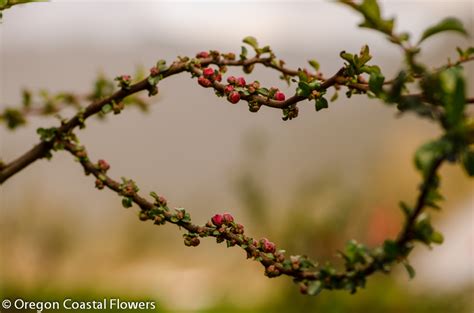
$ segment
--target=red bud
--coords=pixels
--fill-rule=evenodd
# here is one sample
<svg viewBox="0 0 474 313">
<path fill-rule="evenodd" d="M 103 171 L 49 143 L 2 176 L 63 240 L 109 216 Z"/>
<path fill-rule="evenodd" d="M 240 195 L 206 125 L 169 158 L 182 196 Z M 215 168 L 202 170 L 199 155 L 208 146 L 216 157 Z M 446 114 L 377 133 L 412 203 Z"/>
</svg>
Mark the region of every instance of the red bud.
<svg viewBox="0 0 474 313">
<path fill-rule="evenodd" d="M 276 92 L 274 96 L 274 99 L 278 101 L 284 101 L 285 99 L 286 98 L 284 93 L 280 92 Z"/>
<path fill-rule="evenodd" d="M 231 103 L 235 104 L 235 103 L 239 102 L 240 98 L 240 94 L 237 92 L 234 91 L 232 92 L 228 95 L 228 99 Z"/>
<path fill-rule="evenodd" d="M 212 220 L 211 218 L 213 224 L 218 227 L 222 225 L 223 223 L 223 216 L 220 214 L 215 214 L 212 218 Z"/>
</svg>

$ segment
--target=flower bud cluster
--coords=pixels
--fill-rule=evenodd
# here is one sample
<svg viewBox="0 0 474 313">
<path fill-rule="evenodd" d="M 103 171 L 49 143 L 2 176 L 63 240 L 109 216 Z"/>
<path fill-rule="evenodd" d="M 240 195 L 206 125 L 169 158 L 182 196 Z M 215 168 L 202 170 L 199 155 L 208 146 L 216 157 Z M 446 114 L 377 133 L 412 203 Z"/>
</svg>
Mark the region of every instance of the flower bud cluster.
<svg viewBox="0 0 474 313">
<path fill-rule="evenodd" d="M 202 74 L 198 79 L 198 83 L 203 87 L 208 88 L 213 86 L 213 82 L 215 81 L 219 82 L 222 80 L 222 76 L 220 72 L 210 67 L 207 67 L 202 70 Z"/>
</svg>

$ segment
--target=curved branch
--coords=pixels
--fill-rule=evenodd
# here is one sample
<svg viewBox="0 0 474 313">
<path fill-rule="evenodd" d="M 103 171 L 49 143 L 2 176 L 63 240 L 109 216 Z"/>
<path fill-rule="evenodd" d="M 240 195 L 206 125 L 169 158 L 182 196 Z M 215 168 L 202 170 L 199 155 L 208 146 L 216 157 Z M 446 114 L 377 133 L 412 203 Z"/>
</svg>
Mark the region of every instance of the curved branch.
<svg viewBox="0 0 474 313">
<path fill-rule="evenodd" d="M 264 238 L 258 241 L 244 234 L 244 225 L 236 223 L 230 214 L 226 213 L 222 216 L 218 214 L 209 222 L 204 225 L 196 225 L 191 222 L 191 216 L 183 209 L 170 210 L 165 199 L 152 193 L 156 201 L 151 202 L 139 195 L 135 181 L 123 179 L 122 184 L 107 175 L 107 171 L 110 167 L 106 161 L 100 160 L 96 163 L 91 162 L 84 147 L 77 144 L 75 136 L 71 135 L 70 138 L 61 139 L 65 149 L 78 159 L 87 175 L 92 174 L 96 179 L 96 185 L 98 189 L 108 188 L 131 202 L 126 207 L 131 206 L 132 201 L 141 209 L 140 220 L 144 221 L 151 220 L 157 225 L 161 225 L 167 222 L 185 229 L 189 233 L 184 235 L 186 246 L 197 246 L 200 242 L 199 238 L 208 237 L 215 237 L 218 243 L 226 241 L 228 246 L 240 246 L 246 253 L 248 258 L 252 258 L 262 264 L 265 269 L 265 275 L 271 278 L 283 275 L 290 276 L 299 284 L 302 293 L 310 293 L 309 288 L 315 284 L 321 289 L 346 289 L 350 287 L 352 293 L 365 284 L 365 278 L 378 271 L 387 271 L 387 266 L 404 261 L 411 250 L 416 237 L 414 231 L 417 219 L 427 205 L 429 193 L 436 181 L 437 172 L 446 156 L 439 157 L 433 164 L 423 184 L 414 209 L 409 216 L 395 243 L 399 251 L 397 255 L 391 256 L 384 252 L 380 253 L 380 249 L 374 249 L 368 254 L 372 259 L 362 267 L 356 268 L 346 264 L 346 268 L 343 272 L 329 271 L 326 267 L 320 268 L 304 256 L 285 256 L 284 250 L 277 250 L 275 244 Z"/>
<path fill-rule="evenodd" d="M 78 126 L 82 125 L 87 118 L 101 111 L 105 105 L 113 103 L 119 103 L 126 97 L 144 90 L 150 90 L 155 87 L 149 84 L 148 77 L 140 81 L 125 88 L 119 90 L 113 94 L 99 101 L 95 101 L 85 108 L 85 110 L 76 114 L 69 120 L 61 125 L 56 132 L 57 137 L 67 133 L 71 131 Z M 187 61 L 176 61 L 166 70 L 161 73 L 161 79 L 187 71 L 198 76 L 202 74 L 200 67 L 212 64 L 220 66 L 246 66 L 259 63 L 275 69 L 283 73 L 290 75 L 296 75 L 297 71 L 290 70 L 281 66 L 275 65 L 270 63 L 271 59 L 255 57 L 247 60 L 231 60 L 220 58 L 209 58 L 201 59 L 198 65 L 190 65 Z M 48 155 L 53 146 L 50 142 L 41 142 L 13 161 L 0 167 L 0 184 L 2 184 L 12 176 L 26 167 L 35 161 Z M 242 96 L 244 100 L 251 101 L 255 101 L 260 105 L 276 108 L 285 108 L 309 98 L 295 95 L 283 101 L 279 101 L 271 99 L 258 95 Z M 332 77 L 322 83 L 322 88 L 326 89 L 334 85 L 344 83 L 344 77 L 341 76 L 342 71 L 340 70 Z M 225 86 L 214 80 L 213 88 L 224 93 Z M 360 87 L 363 91 L 368 88 L 354 84 L 353 88 Z"/>
<path fill-rule="evenodd" d="M 199 59 L 199 63 L 193 64 L 186 58 L 176 61 L 167 69 L 161 73 L 161 79 L 184 72 L 189 72 L 197 76 L 202 76 L 202 66 L 215 65 L 220 67 L 227 66 L 239 66 L 244 67 L 258 64 L 275 69 L 283 74 L 291 76 L 298 75 L 299 71 L 286 68 L 282 65 L 277 65 L 272 58 L 262 58 L 257 56 L 249 59 L 241 60 L 235 60 L 226 58 L 219 55 L 218 57 L 210 57 Z M 150 90 L 157 87 L 150 85 L 148 77 L 140 81 L 127 87 L 119 90 L 110 96 L 98 101 L 96 101 L 87 106 L 83 112 L 79 112 L 69 120 L 60 126 L 57 130 L 57 136 L 68 133 L 78 126 L 82 125 L 87 118 L 101 111 L 104 106 L 108 104 L 120 102 L 127 97 L 144 90 Z M 0 166 L 0 184 L 2 184 L 12 176 L 37 160 L 48 155 L 53 146 L 48 142 L 40 142 L 31 149 L 10 163 L 6 164 Z M 364 93 L 370 90 L 367 82 L 350 82 L 344 74 L 344 68 L 342 68 L 328 79 L 323 80 L 321 75 L 312 74 L 305 70 L 308 76 L 321 81 L 320 91 L 324 91 L 333 86 L 344 85 Z M 259 106 L 267 106 L 273 108 L 283 109 L 293 106 L 302 101 L 309 99 L 312 95 L 305 97 L 296 94 L 283 101 L 274 100 L 258 94 L 242 95 L 242 99 L 250 103 L 255 103 Z M 212 82 L 212 87 L 217 91 L 223 94 L 225 90 L 225 85 L 216 80 Z M 456 63 L 466 62 L 474 59 L 474 58 L 469 58 L 459 61 Z M 474 99 L 466 99 L 467 103 L 474 103 Z"/>
</svg>

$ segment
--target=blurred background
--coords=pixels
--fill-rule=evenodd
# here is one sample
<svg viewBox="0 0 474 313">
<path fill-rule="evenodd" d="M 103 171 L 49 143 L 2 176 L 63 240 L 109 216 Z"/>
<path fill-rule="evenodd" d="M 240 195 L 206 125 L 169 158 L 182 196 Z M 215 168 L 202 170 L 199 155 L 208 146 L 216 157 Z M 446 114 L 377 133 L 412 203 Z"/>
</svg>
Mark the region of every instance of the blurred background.
<svg viewBox="0 0 474 313">
<path fill-rule="evenodd" d="M 204 224 L 215 212 L 230 211 L 254 238 L 268 237 L 291 254 L 306 254 L 317 260 L 337 261 L 336 252 L 351 238 L 374 246 L 395 235 L 403 223 L 398 201 L 414 202 L 420 178 L 412 164 L 413 153 L 419 145 L 441 133 L 436 125 L 409 115 L 399 118 L 394 109 L 361 95 L 348 100 L 342 94 L 328 109 L 315 113 L 312 102 L 301 103 L 298 119 L 282 122 L 280 111 L 263 107 L 257 114 L 249 113 L 245 102 L 232 105 L 184 74 L 160 81 L 160 92 L 147 114 L 133 107 L 103 122 L 91 117 L 86 129 L 76 132 L 94 160 L 101 158 L 111 162 L 110 174 L 117 179 L 122 176 L 136 180 L 144 195 L 153 190 L 165 196 L 172 206 L 187 208 L 196 223 Z M 441 212 L 433 212 L 434 225 L 445 234 L 445 243 L 431 250 L 420 245 L 410 258 L 418 274 L 412 281 L 400 266 L 390 275 L 377 274 L 369 278 L 367 288 L 354 295 L 327 291 L 316 297 L 304 297 L 289 278 L 266 279 L 259 264 L 246 260 L 243 251 L 203 239 L 199 248 L 184 247 L 180 231 L 171 225 L 160 227 L 138 221 L 136 207 L 125 211 L 115 193 L 94 190 L 94 179 L 84 176 L 82 169 L 67 153 L 58 152 L 51 161 L 40 160 L 9 180 L 0 190 L 0 296 L 50 300 L 68 297 L 81 300 L 109 297 L 156 300 L 160 312 L 472 312 L 474 284 L 474 185 L 460 168 L 449 165 L 442 167 L 442 192 L 446 199 Z M 240 53 L 241 39 L 251 34 L 263 45 L 268 45 L 292 68 L 307 66 L 306 60 L 317 58 L 326 77 L 341 68 L 340 51 L 358 52 L 362 45 L 369 44 L 374 60 L 390 78 L 404 63 L 400 51 L 376 32 L 357 28 L 360 17 L 342 5 L 326 1 L 57 1 L 18 6 L 6 11 L 0 29 L 0 107 L 21 105 L 21 88 L 88 93 L 99 72 L 109 77 L 135 72 L 137 66 L 151 67 L 159 59 L 169 60 L 208 49 Z M 424 29 L 449 15 L 461 19 L 474 35 L 474 4 L 470 1 L 392 1 L 382 1 L 383 16 L 397 16 L 397 30 L 409 30 L 416 40 Z M 35 129 L 59 124 L 54 118 L 33 118 L 27 126 L 12 133 L 0 128 L 1 159 L 13 159 L 39 141 Z M 421 60 L 434 67 L 457 57 L 455 46 L 472 46 L 474 40 L 447 33 L 425 41 Z M 293 93 L 273 70 L 257 67 L 247 80 L 258 79 L 264 86 L 277 86 L 289 94 Z M 474 67 L 472 63 L 466 66 L 470 97 L 474 96 Z M 229 74 L 241 74 L 233 68 Z"/>
</svg>

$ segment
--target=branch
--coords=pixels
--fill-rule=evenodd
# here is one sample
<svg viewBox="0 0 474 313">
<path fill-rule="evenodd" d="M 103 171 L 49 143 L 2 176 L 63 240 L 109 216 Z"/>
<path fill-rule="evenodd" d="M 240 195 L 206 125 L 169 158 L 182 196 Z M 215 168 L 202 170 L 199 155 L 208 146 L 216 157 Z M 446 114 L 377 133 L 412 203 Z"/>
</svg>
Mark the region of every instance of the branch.
<svg viewBox="0 0 474 313">
<path fill-rule="evenodd" d="M 131 86 L 128 90 L 122 89 L 110 96 L 100 101 L 93 102 L 82 112 L 76 114 L 75 116 L 55 130 L 56 136 L 60 136 L 68 133 L 78 126 L 82 125 L 87 118 L 101 111 L 102 108 L 107 104 L 114 102 L 119 103 L 127 96 L 148 88 L 148 84 L 146 80 L 142 80 L 142 81 Z M 48 156 L 53 146 L 53 140 L 48 141 L 42 141 L 27 152 L 13 161 L 0 167 L 0 184 L 2 184 L 9 178 L 26 167 L 30 164 L 39 159 Z"/>
<path fill-rule="evenodd" d="M 233 246 L 239 246 L 246 252 L 247 258 L 251 258 L 263 265 L 265 269 L 265 275 L 270 278 L 283 275 L 291 277 L 299 284 L 301 292 L 305 294 L 315 294 L 324 289 L 348 289 L 354 292 L 365 284 L 365 278 L 378 271 L 386 271 L 393 263 L 406 262 L 406 258 L 413 246 L 413 241 L 419 240 L 416 234 L 416 222 L 427 205 L 430 192 L 436 182 L 436 174 L 445 157 L 438 158 L 433 164 L 423 184 L 414 210 L 410 215 L 395 244 L 398 250 L 395 254 L 387 251 L 385 246 L 368 251 L 359 244 L 355 244 L 361 252 L 365 253 L 368 261 L 358 265 L 358 261 L 346 262 L 344 271 L 340 272 L 328 265 L 320 268 L 314 262 L 303 256 L 285 256 L 285 250 L 277 250 L 274 243 L 265 238 L 258 241 L 244 233 L 244 226 L 236 222 L 230 213 L 217 214 L 208 222 L 204 226 L 191 223 L 191 216 L 183 209 L 170 209 L 165 198 L 152 192 L 151 196 L 156 200 L 152 203 L 138 194 L 139 189 L 134 181 L 122 178 L 122 184 L 106 174 L 110 167 L 106 161 L 100 160 L 96 163 L 91 162 L 84 146 L 79 145 L 75 136 L 71 134 L 61 140 L 64 149 L 71 153 L 79 161 L 87 175 L 92 174 L 96 179 L 95 186 L 99 189 L 106 187 L 123 197 L 122 204 L 128 209 L 134 202 L 140 209 L 139 219 L 143 221 L 151 220 L 157 225 L 162 225 L 167 222 L 189 231 L 183 235 L 185 246 L 197 246 L 200 242 L 199 238 L 212 237 L 216 238 L 217 243 L 226 242 L 228 247 Z M 347 261 L 347 255 L 340 253 Z"/>
<path fill-rule="evenodd" d="M 291 119 L 298 115 L 297 103 L 305 100 L 320 99 L 329 87 L 343 85 L 347 86 L 350 90 L 366 94 L 369 90 L 369 84 L 356 75 L 357 82 L 354 83 L 353 74 L 348 72 L 348 64 L 328 79 L 323 79 L 320 73 L 314 74 L 305 69 L 294 70 L 284 67 L 284 61 L 277 61 L 270 49 L 270 57 L 261 58 L 257 51 L 257 56 L 235 60 L 235 55 L 231 53 L 227 54 L 222 54 L 215 51 L 199 53 L 196 59 L 182 58 L 174 62 L 167 68 L 152 67 L 150 76 L 134 84 L 130 83 L 130 76 L 124 75 L 117 78 L 121 89 L 109 96 L 93 102 L 55 130 L 55 136 L 60 136 L 69 132 L 79 126 L 83 126 L 86 119 L 91 116 L 100 112 L 107 105 L 122 103 L 125 98 L 147 89 L 150 96 L 159 93 L 156 84 L 163 79 L 184 72 L 188 72 L 197 77 L 204 78 L 198 82 L 205 87 L 211 87 L 221 96 L 227 95 L 230 102 L 238 102 L 241 98 L 249 103 L 249 109 L 254 113 L 262 106 L 287 110 L 285 117 Z M 227 66 L 239 66 L 250 72 L 256 63 L 276 70 L 285 76 L 305 75 L 308 81 L 320 82 L 315 85 L 314 90 L 306 95 L 295 94 L 287 99 L 276 88 L 262 89 L 257 81 L 247 85 L 243 79 L 230 85 L 232 89 L 225 89 L 229 87 L 221 82 L 221 73 L 225 72 Z M 21 156 L 7 164 L 0 163 L 0 184 L 3 184 L 6 180 L 32 163 L 39 159 L 50 155 L 50 151 L 53 147 L 51 143 L 42 141 Z M 219 70 L 210 75 L 204 75 L 204 69 L 209 69 L 209 65 L 219 66 Z M 459 59 L 456 64 L 473 60 L 474 58 Z M 431 110 L 439 111 L 439 108 L 427 108 Z M 282 97 L 274 97 L 278 92 Z M 470 104 L 474 99 L 466 99 Z M 439 112 L 433 112 L 432 115 L 439 115 Z M 159 61 L 160 67 L 165 62 Z M 231 95 L 236 97 L 231 99 Z"/>
<path fill-rule="evenodd" d="M 238 66 L 247 67 L 256 64 L 262 64 L 265 66 L 270 67 L 286 75 L 296 75 L 297 71 L 291 70 L 271 62 L 272 58 L 266 58 L 254 57 L 250 59 L 240 60 L 233 60 L 231 56 L 226 58 L 219 54 L 213 57 L 209 57 L 198 59 L 196 63 L 192 63 L 197 59 L 184 58 L 171 64 L 170 67 L 158 73 L 150 74 L 150 76 L 134 84 L 127 84 L 131 78 L 127 75 L 117 78 L 122 85 L 121 89 L 111 95 L 100 100 L 94 101 L 81 112 L 79 112 L 70 119 L 55 130 L 55 136 L 58 137 L 71 131 L 76 127 L 84 125 L 84 121 L 91 116 L 100 112 L 107 105 L 115 103 L 120 103 L 127 97 L 144 90 L 148 90 L 150 94 L 157 94 L 157 88 L 154 84 L 150 84 L 150 80 L 158 77 L 157 82 L 163 79 L 186 71 L 197 76 L 202 76 L 202 68 L 211 64 L 216 65 L 222 68 L 226 66 Z M 25 153 L 21 156 L 7 164 L 0 165 L 0 184 L 3 184 L 6 180 L 38 159 L 48 156 L 53 146 L 50 141 L 46 142 L 41 142 Z M 293 105 L 308 98 L 295 95 L 286 100 L 276 100 L 257 94 L 244 95 L 241 98 L 251 103 L 255 104 L 259 107 L 264 106 L 283 109 Z M 324 90 L 334 85 L 344 83 L 344 77 L 342 77 L 342 69 L 333 76 L 322 83 L 321 89 Z M 212 86 L 215 90 L 224 94 L 226 86 L 214 78 Z M 367 88 L 359 84 L 349 84 L 355 88 L 360 88 L 362 92 Z M 247 86 L 245 83 L 240 87 L 249 89 L 253 86 Z M 310 78 L 318 75 L 309 74 Z"/>
</svg>

